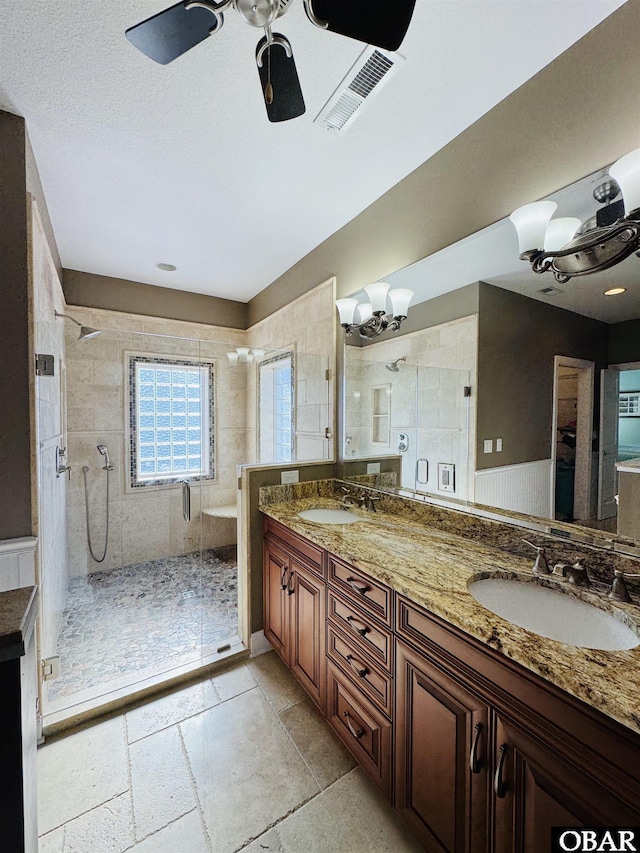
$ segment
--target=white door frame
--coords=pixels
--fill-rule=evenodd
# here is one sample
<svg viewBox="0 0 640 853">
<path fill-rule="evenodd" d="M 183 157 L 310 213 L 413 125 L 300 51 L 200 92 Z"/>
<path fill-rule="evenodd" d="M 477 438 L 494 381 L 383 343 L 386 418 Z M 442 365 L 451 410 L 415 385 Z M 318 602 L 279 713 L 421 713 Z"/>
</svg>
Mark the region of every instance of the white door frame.
<svg viewBox="0 0 640 853">
<path fill-rule="evenodd" d="M 595 372 L 595 362 L 566 356 L 554 356 L 554 363 L 552 434 L 551 447 L 551 456 L 552 462 L 549 518 L 555 519 L 556 454 L 558 419 L 558 379 L 560 366 L 578 369 L 578 393 L 576 449 L 576 482 L 574 492 L 574 517 L 581 519 L 591 518 L 592 449 Z"/>
</svg>

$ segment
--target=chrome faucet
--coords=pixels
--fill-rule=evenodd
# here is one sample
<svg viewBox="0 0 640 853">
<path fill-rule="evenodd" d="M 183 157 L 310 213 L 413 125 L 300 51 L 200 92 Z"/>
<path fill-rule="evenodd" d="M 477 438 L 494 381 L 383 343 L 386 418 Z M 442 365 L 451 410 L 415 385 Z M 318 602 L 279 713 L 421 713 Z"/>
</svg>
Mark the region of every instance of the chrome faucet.
<svg viewBox="0 0 640 853">
<path fill-rule="evenodd" d="M 591 582 L 588 575 L 586 568 L 580 564 L 579 559 L 572 565 L 558 563 L 554 565 L 553 574 L 566 578 L 569 583 L 578 586 L 586 588 L 591 586 Z"/>
<path fill-rule="evenodd" d="M 525 539 L 521 540 L 534 549 L 537 553 L 534 565 L 532 570 L 534 574 L 542 575 L 546 575 L 551 573 L 546 556 L 546 550 L 544 546 L 538 546 Z"/>
<path fill-rule="evenodd" d="M 615 568 L 614 573 L 614 578 L 611 589 L 608 596 L 610 599 L 622 602 L 632 603 L 632 599 L 629 593 L 625 582 L 625 578 L 640 578 L 640 574 L 633 574 Z"/>
</svg>

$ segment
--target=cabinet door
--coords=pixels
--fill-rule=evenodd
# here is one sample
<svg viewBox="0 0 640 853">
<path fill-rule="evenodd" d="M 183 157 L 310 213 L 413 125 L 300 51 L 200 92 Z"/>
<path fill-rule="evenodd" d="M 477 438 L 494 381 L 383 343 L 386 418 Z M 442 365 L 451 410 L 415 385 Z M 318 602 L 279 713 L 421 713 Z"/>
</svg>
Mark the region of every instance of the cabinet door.
<svg viewBox="0 0 640 853">
<path fill-rule="evenodd" d="M 429 659 L 398 642 L 396 648 L 396 711 L 395 728 L 396 806 L 403 818 L 430 851 L 448 853 L 479 852 L 487 849 L 488 769 L 488 707 L 455 678 Z"/>
<path fill-rule="evenodd" d="M 315 702 L 324 710 L 325 698 L 326 663 L 325 658 L 325 583 L 291 556 L 289 590 L 290 594 L 290 648 L 289 657 L 291 670 Z"/>
<path fill-rule="evenodd" d="M 289 557 L 271 544 L 265 541 L 264 556 L 264 631 L 266 637 L 285 662 L 289 665 L 289 621 L 288 617 L 289 599 L 288 593 L 290 577 L 289 564 Z"/>
<path fill-rule="evenodd" d="M 631 813 L 616 796 L 588 777 L 565 758 L 540 743 L 538 739 L 503 719 L 497 719 L 495 725 L 493 786 L 495 807 L 494 839 L 496 853 L 549 853 L 552 827 L 613 826 L 635 825 L 639 812 Z"/>
</svg>

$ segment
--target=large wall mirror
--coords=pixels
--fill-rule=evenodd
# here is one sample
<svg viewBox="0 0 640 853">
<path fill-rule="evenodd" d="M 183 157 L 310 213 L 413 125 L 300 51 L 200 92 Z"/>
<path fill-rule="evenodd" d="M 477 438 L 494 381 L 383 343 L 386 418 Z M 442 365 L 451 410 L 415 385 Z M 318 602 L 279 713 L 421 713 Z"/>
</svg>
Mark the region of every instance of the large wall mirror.
<svg viewBox="0 0 640 853">
<path fill-rule="evenodd" d="M 365 340 L 356 333 L 345 344 L 343 461 L 397 457 L 393 472 L 377 484 L 429 498 L 487 506 L 564 523 L 575 532 L 599 530 L 598 541 L 623 537 L 640 540 L 640 460 L 640 413 L 640 259 L 633 254 L 608 270 L 558 282 L 552 272 L 534 274 L 528 262 L 520 260 L 517 232 L 508 217 L 464 240 L 385 278 L 392 288 L 410 288 L 416 294 L 400 331 Z M 624 214 L 622 195 L 612 198 L 607 167 L 548 197 L 558 205 L 553 218 L 573 217 L 579 234 L 594 229 L 598 210 L 601 222 Z M 364 473 L 361 466 L 345 464 L 345 476 Z"/>
</svg>

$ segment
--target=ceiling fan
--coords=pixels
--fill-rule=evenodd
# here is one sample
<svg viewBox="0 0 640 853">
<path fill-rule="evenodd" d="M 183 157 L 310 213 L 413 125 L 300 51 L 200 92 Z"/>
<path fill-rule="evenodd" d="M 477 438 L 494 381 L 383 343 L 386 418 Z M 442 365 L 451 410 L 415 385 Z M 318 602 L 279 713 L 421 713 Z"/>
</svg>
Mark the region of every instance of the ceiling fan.
<svg viewBox="0 0 640 853">
<path fill-rule="evenodd" d="M 286 37 L 271 30 L 274 22 L 289 11 L 296 0 L 187 0 L 182 1 L 128 29 L 125 34 L 130 43 L 154 61 L 166 65 L 222 29 L 224 22 L 224 13 L 233 8 L 247 24 L 264 30 L 265 34 L 257 44 L 255 56 L 268 117 L 271 122 L 285 121 L 302 115 L 306 110 L 290 43 Z M 311 23 L 320 28 L 392 51 L 399 49 L 410 23 L 416 0 L 303 0 L 305 12 Z"/>
</svg>

